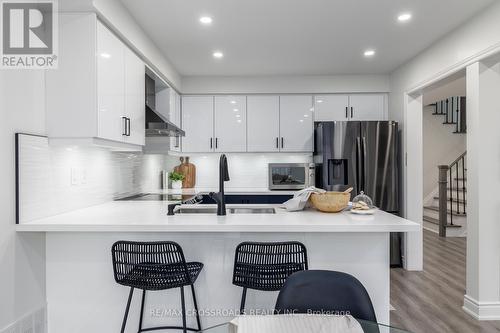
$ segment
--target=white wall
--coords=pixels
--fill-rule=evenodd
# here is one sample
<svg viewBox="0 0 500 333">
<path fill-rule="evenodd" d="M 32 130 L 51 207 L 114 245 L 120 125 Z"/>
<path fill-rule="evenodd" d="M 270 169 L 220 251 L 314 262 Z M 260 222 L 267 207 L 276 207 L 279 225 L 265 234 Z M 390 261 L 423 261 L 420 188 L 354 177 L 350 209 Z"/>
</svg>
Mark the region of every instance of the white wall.
<svg viewBox="0 0 500 333">
<path fill-rule="evenodd" d="M 466 134 L 454 134 L 455 129 L 455 125 L 443 125 L 444 116 L 440 115 L 433 115 L 434 107 L 425 107 L 423 114 L 423 182 L 423 197 L 425 198 L 431 194 L 438 186 L 438 165 L 448 165 L 451 163 L 466 150 Z"/>
<path fill-rule="evenodd" d="M 423 194 L 424 198 L 428 197 L 433 191 L 437 189 L 438 173 L 437 165 L 448 165 L 453 162 L 456 158 L 466 151 L 466 134 L 453 134 L 456 128 L 455 125 L 444 125 L 444 116 L 433 115 L 434 107 L 425 107 L 423 115 L 423 179 L 424 183 Z M 463 74 L 454 79 L 442 82 L 431 89 L 425 91 L 423 97 L 424 105 L 432 104 L 453 96 L 466 96 L 466 86 L 465 73 L 461 73 Z"/>
<path fill-rule="evenodd" d="M 137 23 L 128 11 L 119 0 L 59 0 L 59 10 L 62 12 L 73 12 L 88 11 L 97 12 L 98 17 L 114 30 L 133 50 L 142 56 L 146 63 L 150 66 L 164 79 L 177 90 L 180 91 L 181 87 L 181 78 L 179 74 L 170 62 Z"/>
<path fill-rule="evenodd" d="M 227 155 L 230 180 L 225 185 L 225 189 L 246 189 L 268 189 L 268 163 L 312 163 L 312 154 L 261 153 L 247 153 L 243 154 L 233 153 L 228 153 Z M 217 189 L 219 176 L 219 154 L 194 154 L 190 156 L 190 162 L 196 166 L 196 187 L 210 188 Z M 180 163 L 177 156 L 169 156 L 168 159 L 169 170 Z"/>
<path fill-rule="evenodd" d="M 44 134 L 45 130 L 44 89 L 44 71 L 16 70 L 0 70 L 0 126 L 0 149 L 2 156 L 0 167 L 0 209 L 1 213 L 0 226 L 0 329 L 8 325 L 28 313 L 45 305 L 45 236 L 41 234 L 28 234 L 18 235 L 15 231 L 15 164 L 14 153 L 15 149 L 14 133 L 19 131 L 40 134 Z"/>
<path fill-rule="evenodd" d="M 189 94 L 246 93 L 244 94 L 263 93 L 333 93 L 378 92 L 389 92 L 390 87 L 388 75 L 336 75 L 332 76 L 274 76 L 270 77 L 262 76 L 229 77 L 225 76 L 206 76 L 192 77 L 188 76 L 182 78 L 182 93 Z"/>
</svg>

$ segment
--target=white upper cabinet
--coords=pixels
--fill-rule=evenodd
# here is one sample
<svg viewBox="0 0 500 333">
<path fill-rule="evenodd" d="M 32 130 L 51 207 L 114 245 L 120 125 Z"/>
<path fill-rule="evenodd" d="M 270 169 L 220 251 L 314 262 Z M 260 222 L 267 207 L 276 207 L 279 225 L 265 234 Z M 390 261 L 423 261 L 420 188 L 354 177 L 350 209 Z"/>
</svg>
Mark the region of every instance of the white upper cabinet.
<svg viewBox="0 0 500 333">
<path fill-rule="evenodd" d="M 350 111 L 350 120 L 360 120 L 364 121 L 377 120 L 383 120 L 387 119 L 386 114 L 386 94 L 354 94 L 349 96 Z"/>
<path fill-rule="evenodd" d="M 181 100 L 180 96 L 174 89 L 170 88 L 170 116 L 169 120 L 174 124 L 180 128 L 181 128 Z M 170 138 L 170 151 L 181 152 L 181 137 L 177 136 Z"/>
<path fill-rule="evenodd" d="M 387 94 L 353 94 L 349 95 L 343 94 L 326 94 L 324 95 L 316 95 L 314 98 L 314 121 L 339 121 L 356 120 L 360 121 L 383 120 L 387 120 Z"/>
<path fill-rule="evenodd" d="M 98 130 L 97 136 L 101 138 L 117 141 L 124 140 L 128 130 L 128 121 L 126 116 L 124 95 L 125 95 L 125 69 L 124 49 L 121 41 L 99 22 L 97 25 L 97 90 Z"/>
<path fill-rule="evenodd" d="M 248 152 L 279 152 L 279 128 L 280 124 L 279 105 L 279 96 L 247 96 L 247 148 Z"/>
<path fill-rule="evenodd" d="M 334 94 L 332 95 L 318 95 L 314 97 L 314 121 L 345 121 L 349 119 L 349 95 Z"/>
<path fill-rule="evenodd" d="M 141 59 L 137 55 L 127 48 L 125 48 L 125 114 L 128 119 L 126 141 L 133 144 L 141 145 L 145 145 L 145 66 Z"/>
<path fill-rule="evenodd" d="M 214 126 L 214 96 L 185 96 L 181 98 L 182 104 L 182 124 L 185 135 L 182 139 L 182 152 L 211 152 L 215 149 Z"/>
<path fill-rule="evenodd" d="M 246 152 L 246 129 L 247 121 L 246 96 L 215 96 L 215 152 Z"/>
<path fill-rule="evenodd" d="M 135 150 L 144 144 L 145 128 L 144 119 L 145 115 L 144 104 L 144 80 L 145 68 L 142 60 L 138 57 L 91 13 L 81 14 L 59 14 L 59 66 L 57 70 L 46 71 L 47 133 L 52 138 L 104 139 L 126 144 Z"/>
<path fill-rule="evenodd" d="M 288 95 L 286 96 L 280 96 L 280 151 L 293 152 L 312 152 L 313 148 L 313 103 L 312 96 L 308 95 Z"/>
</svg>

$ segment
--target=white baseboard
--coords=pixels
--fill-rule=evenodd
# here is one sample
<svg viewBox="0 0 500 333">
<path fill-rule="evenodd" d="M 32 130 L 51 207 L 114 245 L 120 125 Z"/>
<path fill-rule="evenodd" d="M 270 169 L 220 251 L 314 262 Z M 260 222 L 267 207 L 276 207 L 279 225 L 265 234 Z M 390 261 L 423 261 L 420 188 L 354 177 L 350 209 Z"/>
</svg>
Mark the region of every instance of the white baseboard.
<svg viewBox="0 0 500 333">
<path fill-rule="evenodd" d="M 473 317 L 478 320 L 500 320 L 500 302 L 480 302 L 474 299 L 467 295 L 464 295 L 464 301 L 463 310 L 467 313 Z"/>
<path fill-rule="evenodd" d="M 0 329 L 0 333 L 16 333 L 20 332 L 27 333 L 47 333 L 47 307 L 48 306 L 44 305 L 36 309 L 27 313 L 14 322 L 4 328 Z"/>
</svg>

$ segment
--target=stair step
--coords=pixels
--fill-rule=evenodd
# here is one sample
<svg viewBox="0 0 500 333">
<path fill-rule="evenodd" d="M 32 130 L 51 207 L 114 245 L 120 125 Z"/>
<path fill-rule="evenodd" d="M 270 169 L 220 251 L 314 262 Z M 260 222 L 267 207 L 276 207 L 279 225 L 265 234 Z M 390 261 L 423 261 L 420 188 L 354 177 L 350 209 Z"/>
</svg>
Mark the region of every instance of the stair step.
<svg viewBox="0 0 500 333">
<path fill-rule="evenodd" d="M 444 122 L 441 124 L 446 125 L 455 125 L 458 123 L 454 122 Z"/>
<path fill-rule="evenodd" d="M 452 202 L 456 203 L 457 202 L 461 204 L 467 204 L 467 203 L 466 199 L 465 201 L 461 199 L 458 199 L 458 201 L 455 197 L 454 199 L 453 197 Z M 439 197 L 435 196 L 434 199 L 439 200 Z M 448 202 L 450 202 L 450 200 L 448 197 Z"/>
<path fill-rule="evenodd" d="M 452 214 L 454 216 L 466 216 L 466 213 L 459 213 L 455 210 L 449 210 L 448 208 L 447 212 L 448 214 Z M 424 206 L 424 209 L 428 209 L 434 211 L 439 212 L 439 207 L 435 206 Z"/>
<path fill-rule="evenodd" d="M 454 178 L 454 180 L 463 181 L 467 181 L 467 177 L 465 178 Z"/>
<path fill-rule="evenodd" d="M 423 216 L 423 220 L 430 223 L 434 224 L 439 225 L 439 220 L 435 219 L 431 217 L 425 216 Z M 446 224 L 445 227 L 448 228 L 461 228 L 461 226 L 460 225 L 456 225 Z"/>
</svg>

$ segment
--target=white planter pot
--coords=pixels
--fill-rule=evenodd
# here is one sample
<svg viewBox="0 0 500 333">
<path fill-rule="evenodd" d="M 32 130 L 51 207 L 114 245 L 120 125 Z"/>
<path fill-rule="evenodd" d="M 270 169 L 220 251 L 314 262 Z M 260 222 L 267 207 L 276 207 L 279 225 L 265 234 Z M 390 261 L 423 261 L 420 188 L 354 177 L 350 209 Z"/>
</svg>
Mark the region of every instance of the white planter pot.
<svg viewBox="0 0 500 333">
<path fill-rule="evenodd" d="M 182 189 L 182 181 L 172 181 L 172 189 Z"/>
</svg>

